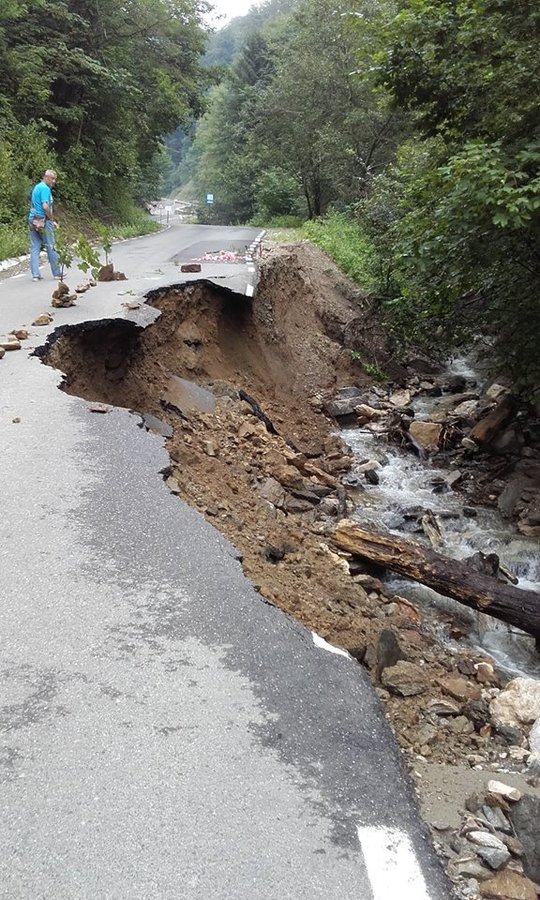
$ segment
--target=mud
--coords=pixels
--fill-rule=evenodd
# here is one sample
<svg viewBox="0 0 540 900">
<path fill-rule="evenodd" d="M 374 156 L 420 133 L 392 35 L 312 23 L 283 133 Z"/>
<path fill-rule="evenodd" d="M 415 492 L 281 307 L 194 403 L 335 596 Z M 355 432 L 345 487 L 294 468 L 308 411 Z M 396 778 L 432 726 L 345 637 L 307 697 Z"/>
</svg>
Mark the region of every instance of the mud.
<svg viewBox="0 0 540 900">
<path fill-rule="evenodd" d="M 166 443 L 171 462 L 167 480 L 171 490 L 200 511 L 231 540 L 241 554 L 246 575 L 265 598 L 333 644 L 345 648 L 375 676 L 381 668 L 381 632 L 391 630 L 397 636 L 403 656 L 425 672 L 426 690 L 418 696 L 398 697 L 378 684 L 377 691 L 405 754 L 414 762 L 420 755 L 432 764 L 498 767 L 507 745 L 495 736 L 486 720 L 459 732 L 444 727 L 426 737 L 426 704 L 446 696 L 440 684 L 464 671 L 472 672 L 481 657 L 466 649 L 452 654 L 441 647 L 419 610 L 401 598 L 387 594 L 373 573 L 351 574 L 347 558 L 331 546 L 336 520 L 352 508 L 353 496 L 347 496 L 340 480 L 351 465 L 350 451 L 334 433 L 337 425 L 323 413 L 323 404 L 337 389 L 353 384 L 360 387 L 370 381 L 357 361 L 359 357 L 388 371 L 393 363 L 386 350 L 384 335 L 366 298 L 347 282 L 322 253 L 306 245 L 272 250 L 262 262 L 257 297 L 252 301 L 199 282 L 150 295 L 148 301 L 162 313 L 156 323 L 142 330 L 127 321 L 115 320 L 64 329 L 44 351 L 45 361 L 65 373 L 63 388 L 72 395 L 137 411 L 148 424 L 156 417 L 173 431 Z M 464 801 L 456 795 L 455 808 Z"/>
</svg>

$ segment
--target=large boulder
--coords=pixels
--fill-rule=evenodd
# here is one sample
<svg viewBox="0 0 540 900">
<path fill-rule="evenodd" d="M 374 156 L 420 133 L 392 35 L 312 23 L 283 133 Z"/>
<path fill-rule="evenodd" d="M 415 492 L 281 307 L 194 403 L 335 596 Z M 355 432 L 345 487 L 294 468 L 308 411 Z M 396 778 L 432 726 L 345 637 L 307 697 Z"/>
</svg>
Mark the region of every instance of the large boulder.
<svg viewBox="0 0 540 900">
<path fill-rule="evenodd" d="M 534 881 L 540 884 L 540 798 L 527 794 L 512 808 L 510 815 L 516 834 L 524 847 L 523 864 L 525 874 Z"/>
<path fill-rule="evenodd" d="M 519 726 L 534 723 L 540 716 L 540 681 L 521 677 L 509 682 L 505 689 L 492 700 L 490 706 L 491 716 L 495 722 Z"/>
<path fill-rule="evenodd" d="M 442 430 L 442 425 L 437 423 L 426 421 L 415 421 L 410 424 L 409 433 L 420 446 L 427 450 L 434 450 L 438 449 L 439 441 Z"/>
</svg>

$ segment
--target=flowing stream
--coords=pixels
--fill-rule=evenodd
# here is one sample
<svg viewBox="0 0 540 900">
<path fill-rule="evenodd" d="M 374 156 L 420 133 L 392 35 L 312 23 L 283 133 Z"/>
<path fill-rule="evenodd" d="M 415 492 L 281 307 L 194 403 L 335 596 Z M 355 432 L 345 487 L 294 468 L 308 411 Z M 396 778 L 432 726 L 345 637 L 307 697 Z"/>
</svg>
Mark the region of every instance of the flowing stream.
<svg viewBox="0 0 540 900">
<path fill-rule="evenodd" d="M 475 507 L 477 516 L 471 516 L 468 501 L 456 491 L 437 492 L 436 484 L 448 476 L 452 468 L 439 469 L 436 464 L 418 458 L 411 453 L 386 443 L 383 438 L 357 428 L 342 430 L 341 436 L 353 450 L 358 466 L 367 460 L 377 460 L 383 465 L 378 471 L 379 485 L 365 485 L 352 518 L 409 539 L 418 538 L 417 513 L 419 507 L 434 512 L 441 527 L 445 544 L 439 550 L 456 559 L 467 557 L 480 550 L 486 553 L 496 553 L 505 567 L 519 579 L 518 587 L 540 591 L 540 556 L 537 542 L 522 536 L 492 508 Z M 387 579 L 388 588 L 414 602 L 429 615 L 438 634 L 451 649 L 458 649 L 458 645 L 450 636 L 449 618 L 467 624 L 468 642 L 489 654 L 500 668 L 509 674 L 540 678 L 540 660 L 533 638 L 524 633 L 482 613 L 478 613 L 417 583 L 393 576 Z M 429 419 L 430 412 L 441 399 L 421 395 L 411 403 L 418 419 Z M 476 382 L 477 376 L 465 360 L 456 360 L 448 370 L 448 374 L 459 374 Z M 469 515 L 463 514 L 464 507 L 469 511 Z"/>
</svg>

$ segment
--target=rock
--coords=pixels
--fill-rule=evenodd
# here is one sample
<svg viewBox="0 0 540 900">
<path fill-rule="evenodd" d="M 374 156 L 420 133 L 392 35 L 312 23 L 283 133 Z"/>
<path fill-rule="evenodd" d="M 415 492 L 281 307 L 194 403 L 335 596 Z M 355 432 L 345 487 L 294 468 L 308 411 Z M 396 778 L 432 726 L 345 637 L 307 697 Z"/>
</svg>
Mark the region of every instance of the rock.
<svg viewBox="0 0 540 900">
<path fill-rule="evenodd" d="M 171 476 L 166 479 L 166 484 L 170 491 L 175 494 L 181 494 L 181 489 L 178 480 L 172 476 Z"/>
<path fill-rule="evenodd" d="M 33 326 L 46 326 L 52 322 L 52 316 L 48 313 L 43 313 L 38 316 L 32 323 Z"/>
<path fill-rule="evenodd" d="M 183 273 L 196 273 L 201 272 L 201 268 L 202 268 L 200 263 L 190 263 L 188 264 L 182 264 L 179 270 Z"/>
<path fill-rule="evenodd" d="M 472 419 L 479 408 L 479 404 L 477 400 L 467 400 L 457 405 L 453 410 L 453 414 L 461 418 Z"/>
<path fill-rule="evenodd" d="M 505 834 L 512 834 L 512 828 L 508 819 L 499 807 L 491 807 L 487 805 L 483 805 L 481 809 L 482 815 L 486 820 L 495 830 L 503 832 Z"/>
<path fill-rule="evenodd" d="M 514 802 L 520 801 L 522 794 L 518 789 L 495 780 L 490 780 L 487 784 L 487 789 L 488 793 L 496 797 L 497 797 Z"/>
<path fill-rule="evenodd" d="M 535 882 L 540 883 L 540 798 L 527 794 L 516 804 L 511 813 L 511 819 L 517 837 L 523 846 L 523 864 L 525 873 Z"/>
<path fill-rule="evenodd" d="M 456 470 L 450 474 L 445 478 L 445 482 L 449 488 L 453 488 L 462 481 L 463 477 L 463 473 L 458 470 Z"/>
<path fill-rule="evenodd" d="M 409 432 L 414 439 L 426 450 L 434 450 L 438 449 L 439 441 L 442 430 L 442 425 L 433 422 L 425 421 L 420 421 L 414 420 L 409 427 Z"/>
<path fill-rule="evenodd" d="M 502 840 L 498 838 L 490 832 L 477 830 L 469 832 L 467 835 L 468 840 L 479 847 L 495 849 L 505 851 L 506 847 Z"/>
<path fill-rule="evenodd" d="M 100 403 L 94 403 L 90 404 L 88 408 L 90 412 L 96 413 L 105 414 L 111 411 L 112 407 L 108 405 Z"/>
<path fill-rule="evenodd" d="M 389 402 L 394 406 L 399 408 L 408 407 L 411 401 L 411 392 L 406 389 L 402 389 L 391 394 L 389 398 Z"/>
<path fill-rule="evenodd" d="M 459 702 L 463 702 L 467 700 L 479 700 L 481 697 L 481 690 L 478 685 L 472 683 L 463 678 L 455 677 L 439 678 L 439 683 L 443 691 Z"/>
<path fill-rule="evenodd" d="M 537 900 L 537 894 L 535 886 L 529 879 L 510 869 L 506 870 L 483 882 L 480 887 L 481 896 L 487 900 Z"/>
<path fill-rule="evenodd" d="M 18 340 L 24 340 L 28 339 L 29 335 L 28 331 L 22 327 L 17 329 L 13 329 L 10 333 Z"/>
<path fill-rule="evenodd" d="M 465 377 L 461 375 L 454 374 L 450 376 L 443 382 L 442 387 L 446 392 L 453 393 L 460 393 L 464 391 L 467 383 Z"/>
<path fill-rule="evenodd" d="M 379 485 L 380 479 L 378 473 L 373 469 L 368 469 L 364 474 L 365 479 L 369 484 L 374 485 Z"/>
<path fill-rule="evenodd" d="M 275 506 L 281 506 L 285 497 L 285 493 L 279 482 L 274 478 L 266 478 L 262 483 L 257 485 L 257 493 L 265 500 L 267 500 Z"/>
<path fill-rule="evenodd" d="M 465 449 L 470 451 L 474 453 L 478 451 L 479 447 L 474 440 L 468 437 L 464 437 L 461 442 L 461 446 Z"/>
<path fill-rule="evenodd" d="M 77 294 L 81 294 L 86 292 L 91 288 L 91 284 L 88 282 L 84 283 L 82 283 L 76 286 L 75 291 Z"/>
<path fill-rule="evenodd" d="M 489 400 L 494 402 L 499 400 L 502 396 L 508 389 L 501 385 L 494 382 L 485 392 L 485 397 Z"/>
<path fill-rule="evenodd" d="M 498 871 L 504 867 L 508 863 L 511 858 L 511 855 L 507 848 L 503 845 L 502 849 L 487 847 L 480 847 L 477 852 L 479 857 L 494 871 Z"/>
<path fill-rule="evenodd" d="M 491 702 L 490 707 L 491 714 L 494 721 L 518 726 L 535 722 L 540 716 L 540 681 L 523 677 L 519 677 L 509 682 L 505 689 L 498 694 Z"/>
<path fill-rule="evenodd" d="M 461 707 L 452 701 L 449 701 L 444 699 L 440 700 L 434 699 L 429 702 L 427 706 L 427 711 L 434 714 L 445 717 L 450 716 L 459 716 L 461 713 Z"/>
<path fill-rule="evenodd" d="M 458 859 L 453 862 L 452 867 L 458 875 L 477 879 L 481 881 L 491 876 L 491 872 L 481 865 L 481 863 L 475 858 L 468 857 L 463 859 Z"/>
<path fill-rule="evenodd" d="M 4 356 L 6 351 L 2 348 L 0 348 L 0 358 L 1 360 Z"/>
<path fill-rule="evenodd" d="M 65 293 L 60 296 L 54 296 L 58 292 L 54 291 L 51 304 L 54 308 L 68 308 L 74 306 L 77 298 L 77 294 L 73 293 L 74 294 Z"/>
<path fill-rule="evenodd" d="M 521 745 L 524 736 L 522 731 L 515 726 L 496 722 L 494 726 L 496 733 L 502 737 L 510 745 Z"/>
<path fill-rule="evenodd" d="M 0 348 L 6 351 L 21 350 L 21 345 L 20 340 L 14 339 L 12 340 L 4 341 L 0 341 Z"/>
<path fill-rule="evenodd" d="M 404 697 L 413 696 L 422 693 L 427 690 L 429 683 L 429 673 L 415 664 L 405 661 L 400 661 L 395 665 L 385 669 L 382 674 L 381 681 L 391 692 Z"/>
<path fill-rule="evenodd" d="M 513 424 L 508 427 L 500 434 L 495 437 L 491 442 L 491 448 L 493 452 L 502 455 L 515 454 L 519 452 L 523 444 L 523 437 L 518 426 Z"/>
<path fill-rule="evenodd" d="M 363 420 L 364 422 L 379 419 L 384 413 L 384 411 L 372 407 L 367 404 L 360 404 L 354 408 L 354 412 L 358 418 Z"/>
<path fill-rule="evenodd" d="M 532 757 L 536 759 L 540 759 L 540 717 L 533 725 L 529 735 L 529 745 Z"/>
<path fill-rule="evenodd" d="M 398 641 L 396 636 L 392 630 L 386 628 L 382 629 L 378 637 L 376 651 L 376 665 L 375 672 L 377 680 L 380 680 L 382 673 L 388 668 L 395 667 L 398 662 L 406 659 L 406 655 L 402 649 Z"/>
<path fill-rule="evenodd" d="M 476 676 L 478 681 L 483 684 L 497 684 L 498 680 L 492 665 L 486 662 L 482 662 L 476 665 Z"/>
<path fill-rule="evenodd" d="M 358 397 L 351 397 L 353 398 L 338 399 L 326 402 L 324 407 L 326 412 L 331 416 L 335 418 L 345 417 L 354 414 L 356 406 L 358 405 Z"/>
<path fill-rule="evenodd" d="M 461 715 L 452 719 L 449 723 L 448 727 L 450 731 L 456 734 L 471 734 L 474 730 L 474 724 L 465 716 Z"/>
<path fill-rule="evenodd" d="M 205 440 L 202 443 L 203 452 L 210 457 L 217 457 L 217 450 L 216 446 L 213 441 Z"/>
<path fill-rule="evenodd" d="M 464 517 L 469 518 L 476 518 L 478 513 L 477 514 L 477 510 L 473 507 L 465 506 L 463 508 L 463 513 Z"/>
</svg>

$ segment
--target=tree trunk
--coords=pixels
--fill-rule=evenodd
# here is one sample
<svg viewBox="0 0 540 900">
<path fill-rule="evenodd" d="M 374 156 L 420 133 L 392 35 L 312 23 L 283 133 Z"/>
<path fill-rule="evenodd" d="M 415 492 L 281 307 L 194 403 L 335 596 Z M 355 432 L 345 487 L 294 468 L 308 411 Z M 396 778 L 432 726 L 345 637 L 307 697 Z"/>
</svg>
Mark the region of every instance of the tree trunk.
<svg viewBox="0 0 540 900">
<path fill-rule="evenodd" d="M 419 582 L 469 607 L 490 615 L 533 635 L 538 643 L 540 639 L 540 594 L 500 583 L 496 579 L 476 572 L 464 562 L 454 560 L 412 542 L 408 542 L 391 535 L 368 531 L 349 520 L 342 520 L 336 527 L 334 541 L 339 548 Z"/>
</svg>

